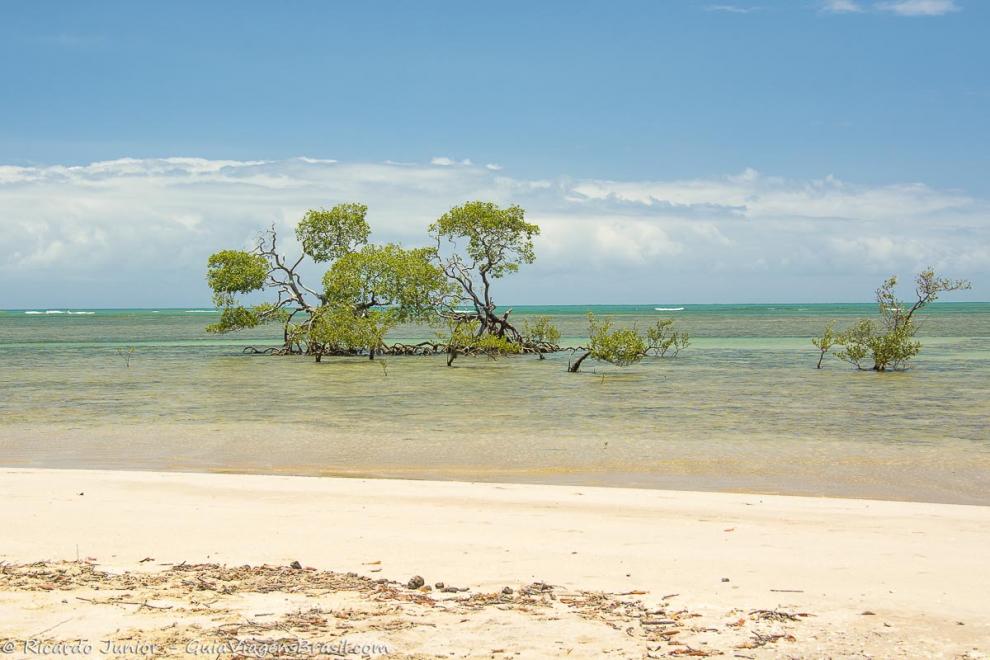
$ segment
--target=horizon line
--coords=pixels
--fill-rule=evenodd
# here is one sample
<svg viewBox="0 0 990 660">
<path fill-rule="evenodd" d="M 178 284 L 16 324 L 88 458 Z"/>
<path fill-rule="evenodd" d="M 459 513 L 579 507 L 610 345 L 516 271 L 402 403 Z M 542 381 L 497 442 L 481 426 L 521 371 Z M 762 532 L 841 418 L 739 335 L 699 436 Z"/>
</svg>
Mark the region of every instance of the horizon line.
<svg viewBox="0 0 990 660">
<path fill-rule="evenodd" d="M 683 302 L 673 303 L 549 303 L 535 303 L 496 305 L 496 309 L 508 309 L 532 307 L 633 307 L 666 306 L 755 306 L 778 305 L 875 305 L 877 301 L 844 301 L 812 302 L 772 301 L 770 302 L 716 302 L 694 303 Z M 33 307 L 13 308 L 0 308 L 0 312 L 22 312 L 43 310 L 48 311 L 76 310 L 93 311 L 153 311 L 196 310 L 216 312 L 218 307 L 189 305 L 179 306 L 121 307 L 101 306 L 76 306 L 42 305 Z M 954 301 L 938 300 L 929 305 L 956 304 L 990 304 L 990 300 L 984 301 Z M 459 307 L 468 308 L 464 305 Z"/>
</svg>

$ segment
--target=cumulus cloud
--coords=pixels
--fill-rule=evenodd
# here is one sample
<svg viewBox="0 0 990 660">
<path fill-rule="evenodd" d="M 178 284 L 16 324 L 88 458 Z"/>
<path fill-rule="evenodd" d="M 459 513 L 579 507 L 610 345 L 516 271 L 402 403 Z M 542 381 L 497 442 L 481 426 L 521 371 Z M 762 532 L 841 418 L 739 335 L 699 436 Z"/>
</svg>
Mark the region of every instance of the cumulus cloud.
<svg viewBox="0 0 990 660">
<path fill-rule="evenodd" d="M 207 254 L 220 248 L 250 246 L 259 229 L 275 224 L 291 250 L 292 227 L 306 209 L 357 200 L 367 203 L 375 240 L 426 245 L 425 226 L 452 206 L 475 198 L 522 205 L 541 228 L 537 263 L 500 284 L 501 303 L 857 299 L 869 294 L 879 277 L 896 272 L 906 274 L 930 263 L 954 275 L 980 281 L 990 274 L 990 204 L 987 200 L 914 182 L 869 187 L 829 176 L 810 181 L 769 176 L 751 169 L 720 177 L 675 180 L 531 179 L 508 176 L 504 170 L 458 161 L 425 164 L 341 162 L 310 158 L 247 161 L 165 158 L 115 160 L 79 166 L 0 167 L 0 308 L 46 305 L 103 305 L 112 306 L 204 304 L 209 298 L 202 275 Z M 837 278 L 856 285 L 847 291 L 828 287 Z M 808 291 L 808 282 L 820 283 L 821 290 Z"/>
</svg>

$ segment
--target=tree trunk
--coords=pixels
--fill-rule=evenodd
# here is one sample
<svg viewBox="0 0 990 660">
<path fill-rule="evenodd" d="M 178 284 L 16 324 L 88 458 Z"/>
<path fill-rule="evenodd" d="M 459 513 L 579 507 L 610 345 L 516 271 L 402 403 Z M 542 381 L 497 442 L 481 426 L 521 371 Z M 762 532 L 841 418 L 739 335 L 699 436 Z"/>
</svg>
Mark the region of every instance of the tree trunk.
<svg viewBox="0 0 990 660">
<path fill-rule="evenodd" d="M 582 363 L 592 352 L 588 351 L 583 354 L 578 360 L 570 365 L 568 369 L 569 372 L 573 373 L 577 373 Z"/>
</svg>

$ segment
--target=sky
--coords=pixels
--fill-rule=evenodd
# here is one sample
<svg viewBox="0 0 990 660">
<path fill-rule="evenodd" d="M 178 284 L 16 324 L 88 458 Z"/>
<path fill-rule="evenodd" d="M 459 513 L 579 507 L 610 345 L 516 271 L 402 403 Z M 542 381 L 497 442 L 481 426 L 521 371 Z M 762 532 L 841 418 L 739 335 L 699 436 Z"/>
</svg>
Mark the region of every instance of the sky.
<svg viewBox="0 0 990 660">
<path fill-rule="evenodd" d="M 426 226 L 448 208 L 473 198 L 520 204 L 541 228 L 535 264 L 500 282 L 496 301 L 505 304 L 576 303 L 812 302 L 868 300 L 879 281 L 894 272 L 906 279 L 927 265 L 974 281 L 974 291 L 953 300 L 990 300 L 990 3 L 974 0 L 652 0 L 645 2 L 249 2 L 62 2 L 0 3 L 0 308 L 201 306 L 210 300 L 203 276 L 207 256 L 217 249 L 248 246 L 259 230 L 274 223 L 287 235 L 304 210 L 353 200 L 368 204 L 374 240 L 424 245 Z"/>
</svg>

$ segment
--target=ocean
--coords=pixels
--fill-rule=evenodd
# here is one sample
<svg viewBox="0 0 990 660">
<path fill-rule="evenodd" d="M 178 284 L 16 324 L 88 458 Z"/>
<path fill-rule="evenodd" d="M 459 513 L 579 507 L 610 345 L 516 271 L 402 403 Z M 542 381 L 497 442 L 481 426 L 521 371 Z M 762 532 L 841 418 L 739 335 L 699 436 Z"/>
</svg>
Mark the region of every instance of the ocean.
<svg viewBox="0 0 990 660">
<path fill-rule="evenodd" d="M 525 319 L 549 314 L 562 330 L 564 345 L 577 346 L 586 336 L 588 309 L 624 325 L 644 327 L 658 318 L 671 318 L 692 336 L 691 345 L 676 358 L 649 359 L 625 369 L 586 361 L 581 373 L 567 374 L 568 350 L 546 357 L 460 358 L 448 369 L 442 356 L 323 359 L 243 354 L 243 347 L 277 345 L 278 328 L 268 327 L 220 337 L 204 332 L 216 312 L 200 308 L 144 310 L 41 309 L 0 311 L 0 464 L 7 466 L 207 471 L 550 483 L 800 494 L 990 504 L 990 303 L 936 303 L 924 315 L 919 336 L 925 347 L 908 372 L 862 373 L 832 357 L 816 371 L 817 352 L 809 341 L 831 319 L 842 325 L 876 312 L 873 304 L 700 305 L 662 303 L 630 306 L 516 306 L 511 316 L 520 327 Z M 392 332 L 393 341 L 432 339 L 432 328 L 405 325 Z"/>
</svg>

